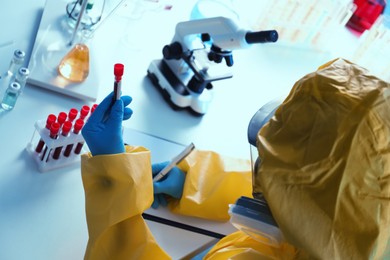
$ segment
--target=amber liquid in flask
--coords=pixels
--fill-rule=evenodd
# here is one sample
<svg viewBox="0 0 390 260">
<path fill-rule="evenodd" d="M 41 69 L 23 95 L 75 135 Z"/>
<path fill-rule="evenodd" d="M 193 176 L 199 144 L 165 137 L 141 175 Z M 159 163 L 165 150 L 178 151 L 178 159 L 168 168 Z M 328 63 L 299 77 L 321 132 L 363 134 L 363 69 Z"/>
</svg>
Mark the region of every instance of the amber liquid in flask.
<svg viewBox="0 0 390 260">
<path fill-rule="evenodd" d="M 89 73 L 89 49 L 87 45 L 83 43 L 78 43 L 67 53 L 61 61 L 58 67 L 58 71 L 60 75 L 71 81 L 76 82 L 80 82 L 84 81 L 87 77 Z"/>
</svg>

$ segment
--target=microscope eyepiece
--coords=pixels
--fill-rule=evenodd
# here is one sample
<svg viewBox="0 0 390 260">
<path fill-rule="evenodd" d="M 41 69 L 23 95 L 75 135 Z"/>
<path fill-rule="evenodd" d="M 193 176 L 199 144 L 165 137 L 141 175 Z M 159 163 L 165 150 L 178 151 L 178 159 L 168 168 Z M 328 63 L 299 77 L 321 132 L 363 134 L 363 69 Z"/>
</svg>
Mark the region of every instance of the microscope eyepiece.
<svg viewBox="0 0 390 260">
<path fill-rule="evenodd" d="M 248 44 L 259 43 L 276 42 L 278 39 L 278 34 L 276 30 L 266 30 L 268 31 L 250 32 L 246 33 L 245 38 L 245 39 Z"/>
</svg>

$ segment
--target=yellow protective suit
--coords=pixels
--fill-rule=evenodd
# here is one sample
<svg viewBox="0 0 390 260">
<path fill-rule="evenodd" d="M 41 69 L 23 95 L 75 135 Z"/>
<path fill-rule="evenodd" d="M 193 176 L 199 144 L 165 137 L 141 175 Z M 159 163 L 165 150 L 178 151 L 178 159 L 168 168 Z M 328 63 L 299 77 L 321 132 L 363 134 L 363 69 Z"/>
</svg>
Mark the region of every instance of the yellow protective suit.
<svg viewBox="0 0 390 260">
<path fill-rule="evenodd" d="M 150 156 L 149 151 L 142 147 L 131 147 L 127 146 L 124 154 L 92 156 L 88 154 L 82 155 L 82 178 L 85 191 L 86 209 L 89 237 L 85 258 L 94 260 L 99 259 L 166 259 L 170 258 L 156 243 L 141 215 L 145 210 L 149 208 L 153 200 L 153 192 Z M 171 202 L 171 208 L 175 213 L 219 220 L 228 220 L 228 204 L 233 203 L 242 195 L 250 196 L 252 188 L 250 165 L 249 161 L 224 157 L 212 152 L 194 150 L 179 166 L 187 173 L 182 200 Z M 281 254 L 289 257 L 284 259 L 291 259 L 295 251 L 291 246 L 286 245 L 277 250 L 257 242 L 241 232 L 237 232 L 222 239 L 204 259 L 227 259 L 227 255 L 236 259 L 258 259 L 266 256 L 271 259 L 280 258 Z"/>
<path fill-rule="evenodd" d="M 281 230 L 288 241 L 313 257 L 319 259 L 390 259 L 390 84 L 371 75 L 364 69 L 345 60 L 337 59 L 319 68 L 316 72 L 309 74 L 297 82 L 284 102 L 277 110 L 274 117 L 261 129 L 258 135 L 257 145 L 262 162 L 255 176 L 254 191 L 263 193 Z"/>
</svg>

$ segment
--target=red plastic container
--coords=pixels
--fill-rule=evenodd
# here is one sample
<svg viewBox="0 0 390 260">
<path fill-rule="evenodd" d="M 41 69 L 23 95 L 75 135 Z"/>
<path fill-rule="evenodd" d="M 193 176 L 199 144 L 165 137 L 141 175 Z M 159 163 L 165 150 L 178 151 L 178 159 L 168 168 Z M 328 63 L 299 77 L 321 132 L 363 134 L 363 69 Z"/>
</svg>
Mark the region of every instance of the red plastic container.
<svg viewBox="0 0 390 260">
<path fill-rule="evenodd" d="M 377 19 L 383 12 L 386 6 L 386 0 L 354 0 L 354 4 L 356 5 L 356 9 L 354 13 L 348 22 L 346 26 L 360 33 L 364 32 L 365 30 L 369 30 L 374 23 Z"/>
</svg>

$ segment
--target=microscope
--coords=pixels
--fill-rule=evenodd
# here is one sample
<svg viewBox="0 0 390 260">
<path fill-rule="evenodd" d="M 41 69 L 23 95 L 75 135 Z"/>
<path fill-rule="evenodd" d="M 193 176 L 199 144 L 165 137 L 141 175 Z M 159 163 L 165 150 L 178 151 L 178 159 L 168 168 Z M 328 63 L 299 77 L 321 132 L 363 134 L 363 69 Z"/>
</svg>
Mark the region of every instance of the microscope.
<svg viewBox="0 0 390 260">
<path fill-rule="evenodd" d="M 224 17 L 215 17 L 181 22 L 176 25 L 175 34 L 170 44 L 164 46 L 162 50 L 163 59 L 153 60 L 149 66 L 147 71 L 147 75 L 155 86 L 160 90 L 163 96 L 173 109 L 177 110 L 179 109 L 188 108 L 194 115 L 201 116 L 205 114 L 213 97 L 213 89 L 212 82 L 232 77 L 231 67 L 233 66 L 233 61 L 232 50 L 247 48 L 252 44 L 259 43 L 276 42 L 278 38 L 278 33 L 274 30 L 253 32 L 242 29 L 231 19 Z"/>
</svg>

